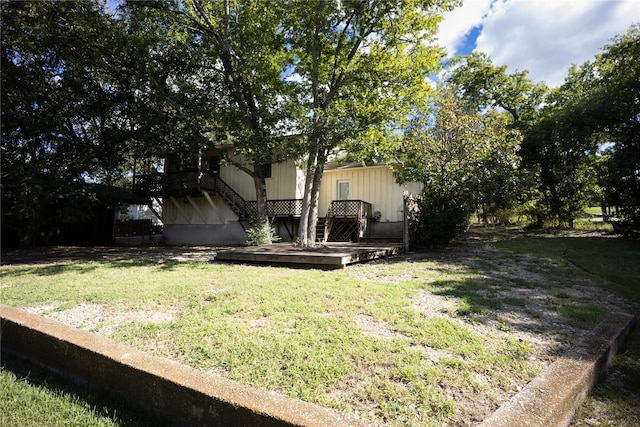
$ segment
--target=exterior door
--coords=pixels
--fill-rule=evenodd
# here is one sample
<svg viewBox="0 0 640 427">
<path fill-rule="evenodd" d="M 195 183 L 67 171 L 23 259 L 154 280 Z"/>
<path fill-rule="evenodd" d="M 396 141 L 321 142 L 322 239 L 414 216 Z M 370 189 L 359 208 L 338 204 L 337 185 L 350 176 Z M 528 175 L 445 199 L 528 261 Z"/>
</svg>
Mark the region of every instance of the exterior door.
<svg viewBox="0 0 640 427">
<path fill-rule="evenodd" d="M 338 203 L 335 204 L 335 214 L 338 216 L 343 216 L 347 214 L 347 205 L 346 201 L 350 199 L 350 180 L 338 180 L 337 183 L 337 197 Z M 342 200 L 345 203 L 341 203 Z"/>
</svg>

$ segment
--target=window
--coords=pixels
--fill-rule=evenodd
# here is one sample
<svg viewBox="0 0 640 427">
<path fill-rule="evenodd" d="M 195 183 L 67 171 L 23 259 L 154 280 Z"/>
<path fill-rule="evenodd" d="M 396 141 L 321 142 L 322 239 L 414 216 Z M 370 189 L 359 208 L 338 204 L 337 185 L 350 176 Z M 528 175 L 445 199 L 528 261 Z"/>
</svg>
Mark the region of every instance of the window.
<svg viewBox="0 0 640 427">
<path fill-rule="evenodd" d="M 339 180 L 337 183 L 337 199 L 340 200 L 349 200 L 350 198 L 350 181 L 346 180 Z"/>
<path fill-rule="evenodd" d="M 219 175 L 220 171 L 221 164 L 221 160 L 220 157 L 216 156 L 213 156 L 209 157 L 209 170 L 213 173 Z"/>
<path fill-rule="evenodd" d="M 262 177 L 265 178 L 271 178 L 272 176 L 272 164 L 270 163 L 266 163 L 262 165 L 261 164 L 260 172 Z"/>
</svg>

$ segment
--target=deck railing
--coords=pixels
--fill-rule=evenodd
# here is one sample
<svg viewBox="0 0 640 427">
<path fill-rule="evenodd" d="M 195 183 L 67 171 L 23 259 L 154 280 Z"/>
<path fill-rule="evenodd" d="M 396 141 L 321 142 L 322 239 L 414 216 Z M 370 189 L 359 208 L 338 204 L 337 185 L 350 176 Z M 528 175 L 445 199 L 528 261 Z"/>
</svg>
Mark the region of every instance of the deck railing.
<svg viewBox="0 0 640 427">
<path fill-rule="evenodd" d="M 143 197 L 171 197 L 202 196 L 203 191 L 214 193 L 218 194 L 233 211 L 242 219 L 247 218 L 246 201 L 227 184 L 214 173 L 206 170 L 187 170 L 187 171 L 160 173 L 150 173 L 135 176 L 134 183 L 134 194 Z"/>
<path fill-rule="evenodd" d="M 372 206 L 370 203 L 360 200 L 335 200 L 331 202 L 330 212 L 334 218 L 368 218 L 372 216 Z"/>
<path fill-rule="evenodd" d="M 267 216 L 271 218 L 289 218 L 300 217 L 302 213 L 303 203 L 303 199 L 285 199 L 281 200 L 267 200 Z M 257 201 L 246 201 L 246 209 L 250 216 L 257 216 Z"/>
<path fill-rule="evenodd" d="M 134 195 L 141 197 L 172 197 L 201 196 L 203 191 L 218 194 L 233 211 L 243 220 L 257 216 L 257 201 L 246 201 L 228 185 L 215 174 L 210 171 L 202 170 L 189 171 L 136 175 L 134 182 Z M 367 233 L 368 222 L 372 215 L 372 204 L 361 200 L 333 200 L 326 215 L 324 239 L 329 238 L 336 241 L 351 240 L 358 240 Z M 286 220 L 301 217 L 304 201 L 300 199 L 267 200 L 267 217 Z"/>
<path fill-rule="evenodd" d="M 189 171 L 158 173 L 151 173 L 136 175 L 134 179 L 134 194 L 146 197 L 157 197 L 182 196 L 198 194 L 202 191 L 216 191 L 215 182 L 216 178 L 213 173 L 208 171 L 188 170 Z"/>
<path fill-rule="evenodd" d="M 336 200 L 332 202 L 326 217 L 325 228 L 325 235 L 328 240 L 337 241 L 359 241 L 367 232 L 368 224 L 369 220 L 372 216 L 372 204 L 359 200 Z"/>
</svg>

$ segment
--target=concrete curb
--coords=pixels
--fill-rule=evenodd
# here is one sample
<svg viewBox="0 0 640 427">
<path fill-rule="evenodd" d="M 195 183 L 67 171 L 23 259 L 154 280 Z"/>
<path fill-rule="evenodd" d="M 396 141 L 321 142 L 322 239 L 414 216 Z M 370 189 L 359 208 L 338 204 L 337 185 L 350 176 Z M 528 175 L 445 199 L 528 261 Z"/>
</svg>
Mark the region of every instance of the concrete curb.
<svg viewBox="0 0 640 427">
<path fill-rule="evenodd" d="M 626 336 L 634 320 L 632 315 L 621 313 L 611 315 L 601 323 L 586 337 L 565 355 L 554 363 L 542 374 L 529 383 L 524 389 L 504 404 L 490 417 L 480 424 L 481 427 L 510 427 L 520 425 L 531 427 L 557 427 L 569 425 L 577 407 L 607 369 L 616 352 Z"/>
<path fill-rule="evenodd" d="M 63 325 L 59 322 L 0 304 L 0 352 L 34 363 L 53 373 L 68 379 L 79 385 L 98 390 L 126 402 L 151 416 L 176 426 L 347 426 L 361 425 L 356 421 L 348 421 L 334 412 L 316 405 L 250 387 L 211 373 L 201 372 L 169 360 L 152 356 L 94 334 Z"/>
<path fill-rule="evenodd" d="M 309 403 L 249 387 L 214 374 L 201 372 L 163 358 L 155 357 L 91 333 L 70 327 L 53 320 L 0 304 L 0 352 L 27 360 L 80 385 L 99 390 L 122 400 L 154 417 L 176 426 L 360 426 L 358 421 L 346 420 L 334 412 Z M 567 426 L 577 407 L 607 368 L 628 332 L 634 319 L 631 315 L 618 313 L 610 316 L 591 333 L 482 423 L 480 427 L 511 427 L 517 425 L 536 427 Z"/>
</svg>

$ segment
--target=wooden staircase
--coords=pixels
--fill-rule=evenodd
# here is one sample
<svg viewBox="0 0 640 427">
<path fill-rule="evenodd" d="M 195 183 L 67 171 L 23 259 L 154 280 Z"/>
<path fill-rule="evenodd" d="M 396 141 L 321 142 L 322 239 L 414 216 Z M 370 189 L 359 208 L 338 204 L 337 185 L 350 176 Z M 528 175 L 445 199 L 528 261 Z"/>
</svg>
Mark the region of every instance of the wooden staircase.
<svg viewBox="0 0 640 427">
<path fill-rule="evenodd" d="M 323 243 L 327 241 L 327 236 L 325 235 L 326 227 L 326 219 L 324 218 L 319 217 L 317 222 L 316 229 L 316 242 L 318 242 Z"/>
<path fill-rule="evenodd" d="M 242 220 L 248 219 L 250 215 L 247 211 L 246 205 L 246 201 L 235 191 L 225 182 L 219 178 L 215 178 L 215 189 L 216 191 L 227 205 L 238 215 L 239 219 Z"/>
</svg>

